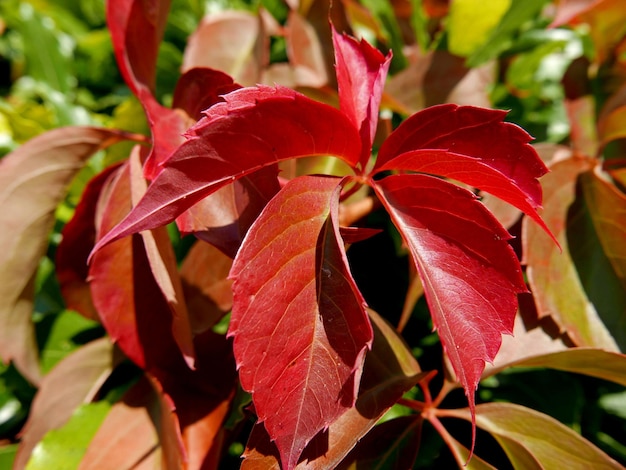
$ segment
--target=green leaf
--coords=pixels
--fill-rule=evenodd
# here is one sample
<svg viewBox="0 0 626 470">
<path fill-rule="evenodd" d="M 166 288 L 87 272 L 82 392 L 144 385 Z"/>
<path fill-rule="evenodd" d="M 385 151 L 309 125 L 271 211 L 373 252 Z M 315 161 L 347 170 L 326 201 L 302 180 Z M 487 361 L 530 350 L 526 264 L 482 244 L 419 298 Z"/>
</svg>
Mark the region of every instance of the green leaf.
<svg viewBox="0 0 626 470">
<path fill-rule="evenodd" d="M 618 393 L 613 393 L 604 395 L 599 399 L 599 403 L 600 407 L 606 411 L 611 414 L 619 417 L 626 420 L 626 391 Z"/>
<path fill-rule="evenodd" d="M 451 2 L 448 23 L 448 45 L 450 53 L 463 57 L 468 57 L 487 42 L 491 33 L 496 27 L 511 5 L 511 0 L 492 0 L 487 2 L 483 0 L 457 0 Z"/>
<path fill-rule="evenodd" d="M 4 469 L 8 469 L 12 468 L 14 459 L 17 452 L 18 444 L 8 444 L 10 445 L 0 446 L 0 468 Z"/>
<path fill-rule="evenodd" d="M 537 17 L 540 11 L 549 0 L 525 0 L 509 2 L 510 7 L 493 30 L 487 39 L 472 52 L 467 61 L 467 65 L 473 68 L 496 57 L 510 46 L 519 43 L 518 39 L 514 40 L 515 33 L 527 22 Z M 483 11 L 480 7 L 477 11 Z"/>
<path fill-rule="evenodd" d="M 478 427 L 492 434 L 502 447 L 513 464 L 515 468 L 532 469 L 560 469 L 577 470 L 600 469 L 624 469 L 621 465 L 574 431 L 552 418 L 529 408 L 509 403 L 489 403 L 476 406 L 476 423 Z M 469 409 L 461 410 L 446 410 L 444 415 L 470 420 Z"/>
<path fill-rule="evenodd" d="M 76 86 L 72 71 L 72 61 L 74 42 L 70 36 L 63 34 L 56 30 L 52 21 L 35 10 L 33 6 L 25 2 L 21 2 L 16 13 L 18 22 L 15 26 L 20 32 L 23 37 L 24 53 L 26 61 L 27 73 L 35 79 L 45 82 L 54 89 L 63 93 L 67 93 Z"/>
<path fill-rule="evenodd" d="M 91 440 L 111 408 L 111 404 L 105 401 L 80 406 L 73 414 L 69 421 L 61 428 L 50 431 L 34 449 L 31 457 L 26 466 L 26 470 L 48 470 L 53 468 L 57 470 L 72 470 L 77 468 Z"/>
<path fill-rule="evenodd" d="M 572 348 L 567 350 L 528 358 L 513 364 L 514 366 L 546 367 L 564 371 L 577 373 L 602 379 L 626 386 L 626 356 L 622 354 L 591 348 Z"/>
</svg>

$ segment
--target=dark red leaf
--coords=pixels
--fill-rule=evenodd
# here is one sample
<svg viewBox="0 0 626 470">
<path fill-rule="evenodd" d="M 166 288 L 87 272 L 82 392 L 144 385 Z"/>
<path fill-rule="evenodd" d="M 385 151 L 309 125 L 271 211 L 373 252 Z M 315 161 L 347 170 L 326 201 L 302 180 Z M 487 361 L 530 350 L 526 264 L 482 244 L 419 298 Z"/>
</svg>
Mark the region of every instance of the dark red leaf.
<svg viewBox="0 0 626 470">
<path fill-rule="evenodd" d="M 171 329 L 175 340 L 188 365 L 192 368 L 195 356 L 191 329 L 181 280 L 179 276 L 176 257 L 166 227 L 160 227 L 156 229 L 141 232 L 141 236 L 152 275 L 171 311 Z M 133 206 L 146 193 L 147 183 L 143 177 L 140 159 L 140 147 L 136 146 L 131 153 L 129 160 L 129 171 L 131 194 L 131 202 Z"/>
<path fill-rule="evenodd" d="M 120 347 L 128 357 L 141 367 L 145 369 L 174 367 L 180 364 L 180 353 L 172 335 L 172 315 L 165 299 L 151 272 L 149 263 L 141 236 L 137 235 L 114 243 L 97 252 L 92 258 L 89 273 L 93 301 L 104 326 L 111 337 Z M 116 224 L 131 208 L 131 198 L 129 165 L 125 164 L 114 176 L 103 191 L 102 214 L 97 233 L 104 233 Z"/>
<path fill-rule="evenodd" d="M 136 96 L 140 96 L 144 90 L 152 95 L 155 88 L 155 76 L 158 51 L 165 28 L 171 0 L 108 0 L 107 5 L 107 24 L 111 35 L 118 66 L 126 82 Z"/>
<path fill-rule="evenodd" d="M 75 210 L 73 217 L 63 228 L 61 241 L 57 248 L 55 260 L 56 272 L 62 294 L 67 308 L 78 312 L 87 318 L 99 321 L 99 317 L 92 300 L 89 285 L 87 281 L 88 273 L 87 259 L 95 243 L 96 234 L 95 217 L 96 209 L 102 188 L 112 173 L 118 169 L 119 165 L 114 165 L 94 177 L 87 185 Z"/>
<path fill-rule="evenodd" d="M 413 355 L 395 329 L 374 311 L 368 310 L 374 333 L 374 338 L 371 351 L 366 356 L 359 393 L 355 406 L 340 416 L 329 428 L 327 432 L 318 433 L 305 450 L 296 469 L 323 470 L 336 467 L 363 436 L 367 434 L 389 408 L 408 390 L 428 373 L 422 373 Z M 265 470 L 269 468 L 279 468 L 279 457 L 278 452 L 262 424 L 256 424 L 253 429 L 246 448 L 242 469 L 249 470 Z"/>
<path fill-rule="evenodd" d="M 338 178 L 305 176 L 293 180 L 271 201 L 250 230 L 235 260 L 232 271 L 234 299 L 229 335 L 234 337 L 234 347 L 242 388 L 251 392 L 257 415 L 280 451 L 283 468 L 293 470 L 305 446 L 320 431 L 325 429 L 355 402 L 365 353 L 371 344 L 372 331 L 364 306 L 364 302 L 350 274 L 337 222 L 339 195 L 343 181 Z"/>
<path fill-rule="evenodd" d="M 163 170 L 149 188 L 146 195 L 122 223 L 110 232 L 99 242 L 100 246 L 127 235 L 169 223 L 198 201 L 235 180 L 282 160 L 313 155 L 334 155 L 340 157 L 353 167 L 358 162 L 360 153 L 360 141 L 356 130 L 340 111 L 328 106 L 314 101 L 290 89 L 260 86 L 238 90 L 225 96 L 226 102 L 217 104 L 206 111 L 206 117 L 189 131 L 190 140 L 183 145 L 164 163 Z"/>
<path fill-rule="evenodd" d="M 414 164 L 419 168 L 414 171 L 426 171 L 443 176 L 448 176 L 488 191 L 498 191 L 492 193 L 523 210 L 545 228 L 535 210 L 541 206 L 542 193 L 538 178 L 547 172 L 547 168 L 538 157 L 536 151 L 527 143 L 532 139 L 524 130 L 514 124 L 502 122 L 507 112 L 469 106 L 447 104 L 428 108 L 408 118 L 387 138 L 381 147 L 374 171 L 394 169 L 412 170 Z M 445 151 L 445 156 L 441 153 L 433 153 L 402 155 L 407 152 L 426 149 Z M 495 179 L 493 172 L 485 174 L 485 165 L 503 175 Z M 426 161 L 423 166 L 418 160 L 423 157 Z M 464 159 L 461 169 L 457 169 Z M 486 183 L 489 189 L 483 187 Z"/>
<path fill-rule="evenodd" d="M 224 187 L 197 203 L 178 217 L 176 221 L 178 228 L 183 234 L 192 233 L 197 237 L 215 246 L 233 259 L 248 229 L 268 202 L 280 189 L 276 165 L 262 169 L 238 180 L 231 184 Z"/>
<path fill-rule="evenodd" d="M 552 234 L 536 210 L 541 206 L 536 201 L 530 198 L 526 188 L 517 181 L 495 169 L 482 159 L 445 150 L 433 149 L 424 149 L 405 152 L 393 158 L 377 170 L 381 171 L 393 169 L 398 170 L 407 170 L 443 176 L 471 185 L 495 196 L 516 207 L 528 215 L 549 234 Z"/>
<path fill-rule="evenodd" d="M 202 241 L 198 241 L 191 248 L 180 268 L 180 274 L 182 281 L 189 312 L 190 322 L 192 330 L 195 334 L 205 331 L 219 321 L 232 307 L 232 281 L 227 279 L 232 263 L 232 259 L 226 256 L 215 247 Z"/>
<path fill-rule="evenodd" d="M 374 185 L 376 190 L 409 247 L 423 284 L 433 320 L 445 351 L 451 362 L 458 379 L 464 388 L 472 410 L 474 406 L 474 394 L 486 361 L 492 361 L 500 347 L 502 334 L 512 333 L 517 307 L 517 294 L 526 291 L 520 266 L 513 250 L 507 241 L 510 235 L 472 193 L 453 184 L 431 176 L 417 174 L 388 176 Z"/>
<path fill-rule="evenodd" d="M 171 442 L 183 441 L 187 461 L 187 468 L 204 469 L 217 469 L 226 431 L 223 424 L 230 410 L 230 404 L 236 388 L 237 376 L 231 341 L 209 330 L 195 338 L 195 347 L 197 352 L 196 371 L 184 367 L 174 370 L 156 373 L 159 382 L 171 403 L 171 409 L 164 408 L 161 412 L 173 416 L 164 418 L 177 421 L 178 427 L 166 438 Z M 166 437 L 162 434 L 162 441 Z"/>
<path fill-rule="evenodd" d="M 391 55 L 385 57 L 376 49 L 363 40 L 359 42 L 346 34 L 340 35 L 333 28 L 333 42 L 335 51 L 337 80 L 341 111 L 348 117 L 360 134 L 362 143 L 360 161 L 361 169 L 364 169 L 370 158 L 371 147 L 378 123 L 378 112 L 384 84 L 391 60 Z"/>
</svg>

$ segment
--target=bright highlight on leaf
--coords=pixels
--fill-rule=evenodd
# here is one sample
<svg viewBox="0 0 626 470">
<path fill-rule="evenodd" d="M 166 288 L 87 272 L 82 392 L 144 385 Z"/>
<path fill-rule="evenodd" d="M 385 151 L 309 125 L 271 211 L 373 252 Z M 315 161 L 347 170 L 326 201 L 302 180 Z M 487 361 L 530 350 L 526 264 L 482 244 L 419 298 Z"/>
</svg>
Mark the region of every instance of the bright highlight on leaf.
<svg viewBox="0 0 626 470">
<path fill-rule="evenodd" d="M 369 162 L 379 106 L 389 60 L 367 44 L 333 31 L 340 109 L 316 102 L 288 88 L 261 86 L 236 90 L 204 112 L 204 117 L 186 133 L 188 139 L 166 161 L 145 194 L 123 221 L 102 237 L 93 252 L 94 261 L 112 242 L 129 244 L 122 237 L 163 226 L 219 190 L 262 171 L 272 178 L 280 161 L 316 155 L 332 155 L 345 161 L 356 175 L 343 178 L 307 176 L 288 181 L 275 196 L 274 186 L 256 185 L 256 191 L 269 201 L 242 241 L 231 272 L 234 294 L 230 331 L 242 387 L 251 392 L 256 413 L 279 452 L 284 470 L 294 469 L 308 443 L 355 404 L 364 357 L 373 335 L 363 300 L 349 270 L 338 222 L 338 206 L 344 186 L 363 184 L 372 187 L 407 244 L 426 293 L 434 323 L 456 375 L 465 390 L 473 416 L 475 390 L 486 363 L 496 356 L 503 334 L 511 334 L 517 307 L 517 294 L 526 291 L 519 264 L 508 242 L 510 235 L 472 193 L 442 176 L 494 194 L 525 212 L 547 231 L 537 212 L 542 200 L 538 178 L 548 170 L 529 144 L 530 136 L 518 126 L 504 122 L 505 112 L 446 104 L 426 109 L 405 120 L 382 144 L 376 162 Z"/>
</svg>

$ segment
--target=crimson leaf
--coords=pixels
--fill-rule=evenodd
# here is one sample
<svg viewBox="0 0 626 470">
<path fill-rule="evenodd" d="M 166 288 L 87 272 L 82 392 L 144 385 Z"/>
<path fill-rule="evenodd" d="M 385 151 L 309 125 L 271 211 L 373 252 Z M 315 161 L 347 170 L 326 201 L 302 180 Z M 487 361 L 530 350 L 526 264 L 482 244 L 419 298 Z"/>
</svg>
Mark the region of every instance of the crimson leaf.
<svg viewBox="0 0 626 470">
<path fill-rule="evenodd" d="M 384 84 L 391 60 L 390 53 L 386 58 L 376 49 L 364 41 L 358 42 L 345 35 L 341 36 L 333 29 L 333 42 L 336 59 L 336 69 L 341 110 L 359 131 L 362 143 L 362 152 L 360 160 L 360 165 L 363 170 L 370 157 L 371 146 L 375 135 L 378 121 L 378 112 Z"/>
<path fill-rule="evenodd" d="M 473 412 L 474 394 L 486 361 L 492 361 L 501 345 L 501 333 L 512 333 L 517 306 L 516 294 L 526 291 L 520 267 L 514 252 L 508 242 L 510 235 L 472 193 L 453 184 L 431 176 L 417 174 L 388 176 L 375 184 L 376 191 L 408 245 L 421 278 L 435 327 L 438 331 L 442 344 L 467 395 Z"/>
<path fill-rule="evenodd" d="M 349 271 L 337 221 L 339 196 L 342 185 L 339 178 L 306 176 L 291 180 L 267 206 L 250 230 L 232 268 L 234 299 L 229 335 L 234 337 L 234 348 L 242 387 L 252 394 L 257 415 L 278 447 L 284 469 L 293 470 L 306 444 L 320 431 L 325 429 L 344 412 L 354 405 L 366 350 L 370 348 L 373 335 L 362 298 Z"/>
<path fill-rule="evenodd" d="M 225 96 L 226 102 L 217 104 L 206 111 L 206 116 L 189 131 L 190 140 L 185 143 L 165 163 L 162 171 L 150 186 L 147 197 L 143 198 L 130 214 L 98 243 L 96 248 L 127 235 L 167 224 L 200 200 L 237 179 L 286 159 L 314 155 L 336 155 L 354 167 L 361 153 L 358 133 L 344 115 L 334 108 L 314 101 L 290 89 L 261 86 L 238 90 Z"/>
</svg>

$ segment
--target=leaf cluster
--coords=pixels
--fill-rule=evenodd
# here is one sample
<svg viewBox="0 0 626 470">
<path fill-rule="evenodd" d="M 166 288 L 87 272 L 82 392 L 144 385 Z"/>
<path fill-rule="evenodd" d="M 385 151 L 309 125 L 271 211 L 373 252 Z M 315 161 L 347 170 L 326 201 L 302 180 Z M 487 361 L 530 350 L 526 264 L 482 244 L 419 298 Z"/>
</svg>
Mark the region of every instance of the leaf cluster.
<svg viewBox="0 0 626 470">
<path fill-rule="evenodd" d="M 434 0 L 311 2 L 201 2 L 193 0 L 106 1 L 7 0 L 0 5 L 0 199 L 0 357 L 0 468 L 51 468 L 199 468 L 622 468 L 626 463 L 626 393 L 626 271 L 623 239 L 626 234 L 624 13 L 618 0 L 590 2 Z"/>
</svg>

